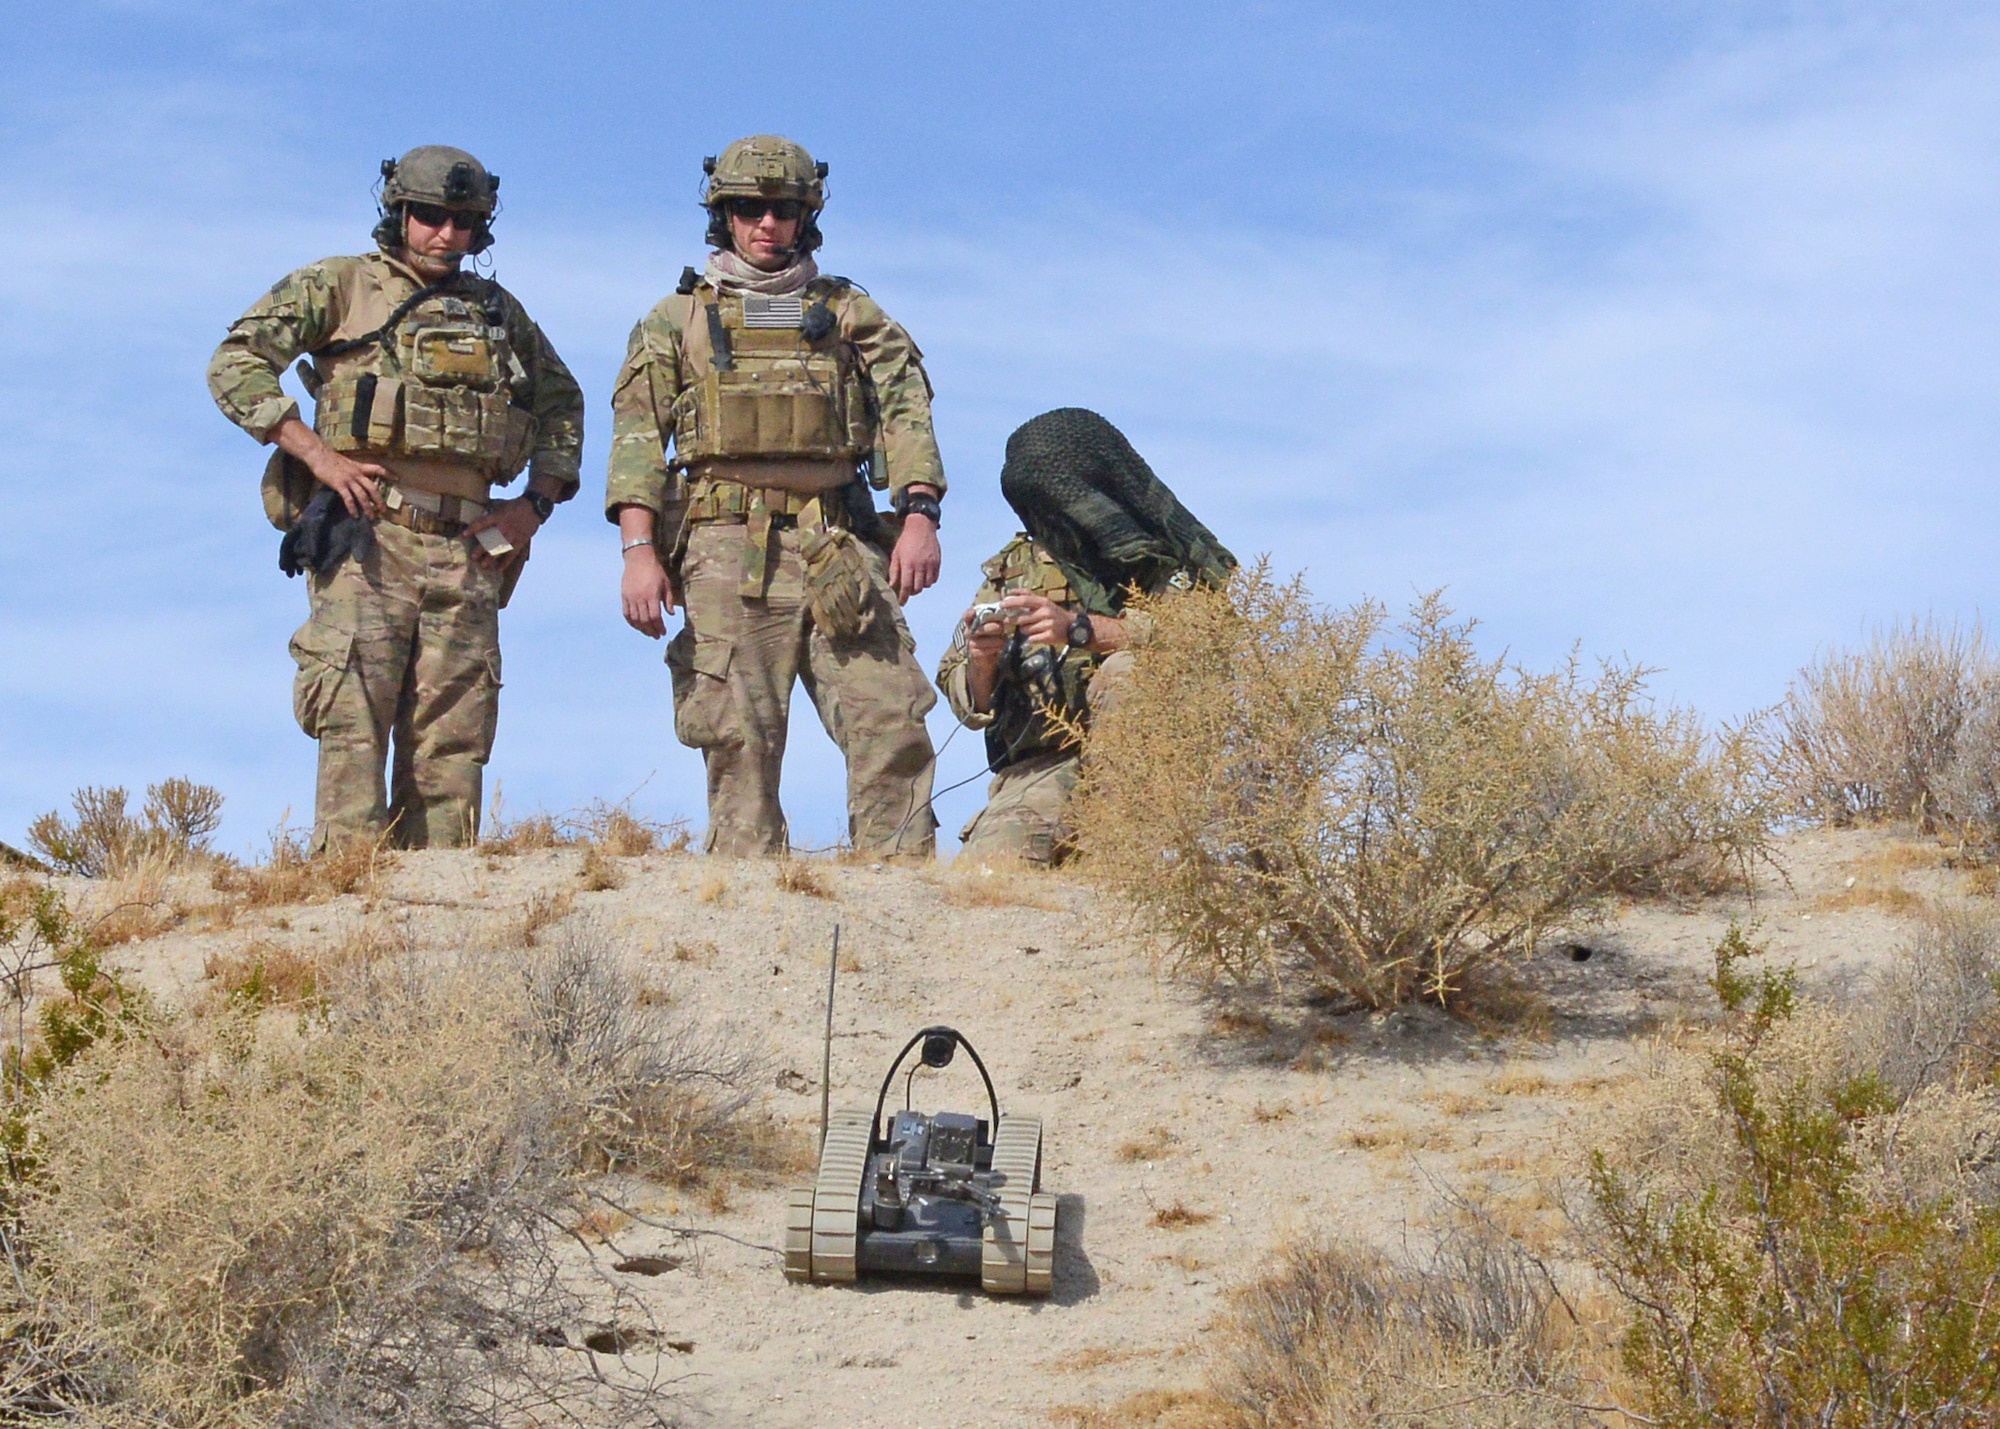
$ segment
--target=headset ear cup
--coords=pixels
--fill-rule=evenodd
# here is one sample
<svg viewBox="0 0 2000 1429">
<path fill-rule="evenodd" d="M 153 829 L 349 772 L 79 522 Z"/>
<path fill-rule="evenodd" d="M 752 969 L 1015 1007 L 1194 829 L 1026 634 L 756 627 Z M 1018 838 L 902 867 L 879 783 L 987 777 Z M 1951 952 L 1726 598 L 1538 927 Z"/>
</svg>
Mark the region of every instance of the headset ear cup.
<svg viewBox="0 0 2000 1429">
<path fill-rule="evenodd" d="M 372 232 L 372 237 L 379 247 L 392 251 L 404 246 L 406 236 L 403 211 L 400 205 L 385 209 Z"/>
</svg>

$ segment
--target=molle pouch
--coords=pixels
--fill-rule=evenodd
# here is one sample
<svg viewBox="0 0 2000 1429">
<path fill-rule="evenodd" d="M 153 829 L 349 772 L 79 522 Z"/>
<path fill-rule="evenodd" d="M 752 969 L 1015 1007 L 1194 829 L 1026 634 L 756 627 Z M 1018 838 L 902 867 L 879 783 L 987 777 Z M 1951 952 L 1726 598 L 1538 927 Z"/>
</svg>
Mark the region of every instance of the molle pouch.
<svg viewBox="0 0 2000 1429">
<path fill-rule="evenodd" d="M 848 447 L 841 366 L 832 354 L 817 352 L 803 342 L 798 331 L 751 328 L 731 332 L 733 359 L 728 369 L 711 368 L 699 384 L 702 410 L 698 419 L 710 454 L 728 457 L 786 457 L 827 459 L 854 454 Z"/>
<path fill-rule="evenodd" d="M 396 442 L 402 406 L 402 384 L 397 378 L 366 374 L 356 378 L 345 378 L 325 385 L 315 407 L 315 430 L 333 449 L 344 452 L 364 449 L 387 450 Z"/>
<path fill-rule="evenodd" d="M 808 605 L 814 625 L 829 641 L 844 645 L 859 639 L 872 628 L 876 614 L 873 585 L 868 562 L 856 537 L 845 529 L 823 527 L 806 536 L 801 545 Z"/>
<path fill-rule="evenodd" d="M 431 388 L 412 384 L 404 396 L 404 415 L 403 448 L 414 454 L 428 454 L 448 450 L 446 443 L 447 418 L 445 408 L 446 400 L 456 394 L 447 389 Z"/>
<path fill-rule="evenodd" d="M 490 391 L 502 385 L 509 371 L 510 354 L 502 332 L 473 321 L 442 321 L 411 325 L 399 331 L 400 365 L 406 375 L 427 386 L 463 388 Z"/>
<path fill-rule="evenodd" d="M 673 689 L 675 733 L 680 742 L 691 748 L 736 747 L 742 744 L 741 722 L 736 719 L 728 677 L 734 641 L 728 638 L 698 635 L 690 625 L 682 629 L 667 646 L 666 657 Z"/>
</svg>

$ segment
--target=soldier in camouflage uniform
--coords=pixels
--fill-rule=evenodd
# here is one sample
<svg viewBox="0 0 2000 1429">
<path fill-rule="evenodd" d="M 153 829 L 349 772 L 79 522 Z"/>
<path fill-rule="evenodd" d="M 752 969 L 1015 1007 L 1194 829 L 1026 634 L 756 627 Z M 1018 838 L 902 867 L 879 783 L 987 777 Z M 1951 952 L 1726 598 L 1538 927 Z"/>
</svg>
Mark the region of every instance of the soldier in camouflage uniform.
<svg viewBox="0 0 2000 1429">
<path fill-rule="evenodd" d="M 984 580 L 940 664 L 936 681 L 963 725 L 984 730 L 991 780 L 987 805 L 963 828 L 961 856 L 976 862 L 1011 860 L 1050 866 L 1069 852 L 1063 811 L 1081 773 L 1081 747 L 1073 732 L 1110 708 L 1134 638 L 1143 637 L 1145 616 L 1124 610 L 1133 590 L 1155 596 L 1200 582 L 1224 583 L 1237 562 L 1164 486 L 1118 430 L 1094 412 L 1065 407 L 1031 419 L 1008 439 L 1002 491 L 1026 528 L 983 565 Z"/>
<path fill-rule="evenodd" d="M 850 839 L 857 850 L 928 857 L 935 844 L 929 800 L 934 752 L 923 720 L 936 698 L 916 661 L 900 604 L 936 581 L 940 558 L 936 534 L 945 482 L 930 415 L 930 389 L 915 342 L 848 279 L 821 275 L 813 259 L 826 169 L 797 144 L 769 135 L 736 141 L 706 164 L 711 258 L 635 326 L 616 385 L 606 515 L 621 527 L 623 615 L 634 628 L 659 639 L 678 602 L 686 605 L 686 625 L 667 647 L 678 738 L 705 756 L 709 807 L 708 850 L 737 857 L 785 853 L 790 840 L 778 793 L 792 687 L 800 679 L 847 762 Z M 877 515 L 869 485 L 891 491 L 894 515 Z"/>
<path fill-rule="evenodd" d="M 309 563 L 311 617 L 293 636 L 295 716 L 319 745 L 314 844 L 385 837 L 404 847 L 463 846 L 478 835 L 483 767 L 493 744 L 501 677 L 497 616 L 537 529 L 577 488 L 584 402 L 574 378 L 515 298 L 497 283 L 462 270 L 463 259 L 489 246 L 499 179 L 465 151 L 426 145 L 385 164 L 376 253 L 318 261 L 284 278 L 233 325 L 209 365 L 209 388 L 222 411 L 252 436 L 276 447 L 264 478 L 266 514 L 289 535 L 282 560 L 295 572 L 294 547 L 307 528 L 343 530 L 332 554 Z M 316 404 L 311 427 L 279 384 L 284 368 L 300 357 L 299 377 Z M 526 466 L 531 474 L 521 497 L 495 501 L 490 492 Z M 384 785 L 393 740 L 393 775 Z"/>
</svg>

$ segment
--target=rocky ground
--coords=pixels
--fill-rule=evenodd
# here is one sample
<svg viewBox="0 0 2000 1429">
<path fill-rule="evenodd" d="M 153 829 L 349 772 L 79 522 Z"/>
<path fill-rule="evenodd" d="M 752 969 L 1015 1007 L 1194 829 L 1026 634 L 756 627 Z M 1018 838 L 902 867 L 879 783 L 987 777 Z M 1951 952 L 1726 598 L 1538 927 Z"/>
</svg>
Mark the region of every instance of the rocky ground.
<svg viewBox="0 0 2000 1429">
<path fill-rule="evenodd" d="M 815 859 L 781 867 L 658 853 L 582 870 L 581 851 L 402 855 L 365 895 L 240 913 L 227 925 L 127 942 L 115 955 L 169 1000 L 202 997 L 206 972 L 249 950 L 325 954 L 370 938 L 427 947 L 495 947 L 533 920 L 595 919 L 683 1015 L 762 1055 L 762 1097 L 802 1159 L 817 1127 L 825 967 L 836 926 L 842 942 L 831 1081 L 833 1105 L 869 1104 L 890 1058 L 917 1027 L 943 1021 L 967 1033 L 992 1069 L 1004 1108 L 1039 1111 L 1048 1127 L 1043 1185 L 1062 1196 L 1055 1293 L 1045 1302 L 991 1299 L 972 1288 L 906 1283 L 802 1288 L 779 1273 L 786 1177 L 704 1193 L 653 1193 L 648 1218 L 723 1233 L 688 1239 L 640 1223 L 610 1228 L 617 1251 L 660 1273 L 622 1276 L 664 1333 L 660 1364 L 687 1423 L 791 1425 L 1037 1424 L 1144 1389 L 1196 1381 L 1205 1324 L 1286 1239 L 1331 1227 L 1387 1242 L 1422 1233 L 1447 1193 L 1479 1195 L 1530 1233 L 1549 1216 L 1548 1178 L 1578 1114 L 1609 1106 L 1642 1065 L 1647 1040 L 1704 1011 L 1711 948 L 1733 917 L 1756 922 L 1777 957 L 1798 962 L 1809 988 L 1855 996 L 1929 900 L 1964 892 L 1935 849 L 1873 833 L 1796 835 L 1751 899 L 1623 908 L 1605 927 L 1544 949 L 1484 1022 L 1426 1012 L 1333 1016 L 1205 993 L 1168 975 L 1088 887 L 1056 877 L 962 874 Z M 915 1084 L 921 1107 L 976 1109 L 978 1080 L 964 1063 Z"/>
</svg>

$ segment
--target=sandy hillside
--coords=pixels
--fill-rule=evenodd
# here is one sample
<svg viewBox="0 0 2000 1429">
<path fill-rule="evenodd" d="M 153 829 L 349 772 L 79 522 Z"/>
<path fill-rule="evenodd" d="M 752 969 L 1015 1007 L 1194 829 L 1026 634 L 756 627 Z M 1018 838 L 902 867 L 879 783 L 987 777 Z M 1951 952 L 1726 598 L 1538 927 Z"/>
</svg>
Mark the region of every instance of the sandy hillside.
<svg viewBox="0 0 2000 1429">
<path fill-rule="evenodd" d="M 1544 1204 L 1537 1186 L 1566 1118 L 1615 1097 L 1659 1027 L 1702 1012 L 1711 945 L 1733 917 L 1757 918 L 1776 955 L 1799 962 L 1810 986 L 1851 995 L 1895 944 L 1924 900 L 1957 891 L 1932 850 L 1871 834 L 1806 834 L 1784 845 L 1784 877 L 1765 877 L 1757 900 L 1628 909 L 1578 949 L 1550 946 L 1529 970 L 1516 1023 L 1482 1029 L 1425 1012 L 1337 1017 L 1212 999 L 1162 976 L 1088 888 L 1054 877 L 988 876 L 811 861 L 824 895 L 781 889 L 775 866 L 660 854 L 618 861 L 621 888 L 583 892 L 579 852 L 402 855 L 369 896 L 241 914 L 226 930 L 176 933 L 122 946 L 114 955 L 170 1000 L 199 997 L 206 965 L 251 946 L 322 952 L 363 930 L 418 948 L 482 948 L 517 935 L 530 904 L 597 921 L 685 1015 L 764 1055 L 767 1102 L 805 1148 L 816 1125 L 823 990 L 828 944 L 840 924 L 843 959 L 832 1076 L 834 1105 L 867 1104 L 901 1041 L 929 1021 L 961 1028 L 985 1056 L 1005 1107 L 1040 1111 L 1049 1129 L 1043 1185 L 1062 1194 L 1056 1293 L 1047 1303 L 992 1300 L 972 1289 L 904 1284 L 838 1288 L 789 1285 L 769 1249 L 782 1239 L 784 1184 L 729 1188 L 725 1197 L 657 1195 L 658 1218 L 727 1234 L 691 1240 L 637 1225 L 614 1235 L 623 1255 L 678 1258 L 665 1274 L 627 1277 L 676 1348 L 664 1353 L 686 1423 L 788 1425 L 1040 1424 L 1064 1406 L 1106 1405 L 1137 1389 L 1195 1382 L 1204 1323 L 1286 1237 L 1330 1225 L 1389 1241 L 1425 1224 L 1441 1186 L 1482 1190 L 1532 1220 Z M 917 1079 L 919 1106 L 978 1109 L 978 1080 L 963 1060 L 938 1079 Z"/>
</svg>

